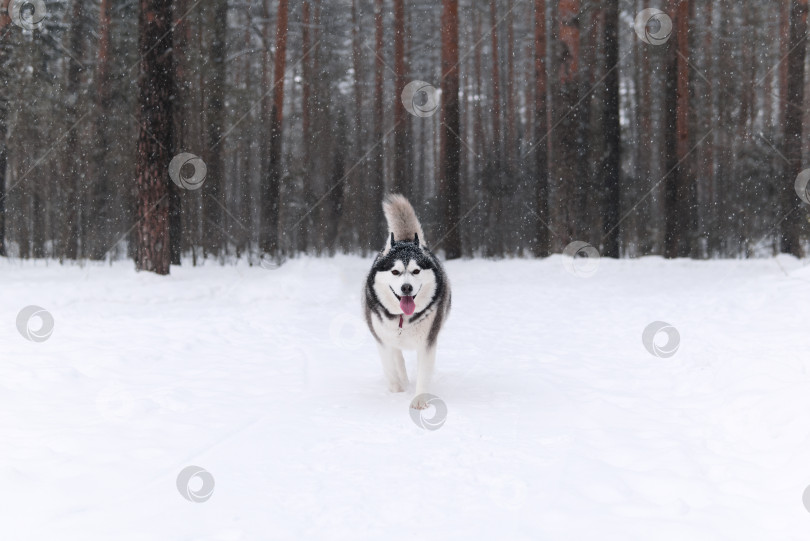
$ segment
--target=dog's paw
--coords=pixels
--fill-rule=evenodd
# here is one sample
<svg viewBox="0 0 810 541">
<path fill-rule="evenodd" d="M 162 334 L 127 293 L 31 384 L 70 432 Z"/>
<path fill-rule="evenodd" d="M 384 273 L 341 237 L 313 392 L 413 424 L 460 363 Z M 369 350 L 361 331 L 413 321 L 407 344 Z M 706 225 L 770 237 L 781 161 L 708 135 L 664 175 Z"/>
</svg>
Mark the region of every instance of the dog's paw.
<svg viewBox="0 0 810 541">
<path fill-rule="evenodd" d="M 427 404 L 428 397 L 423 395 L 419 395 L 413 399 L 410 406 L 412 409 L 421 410 L 427 409 L 429 405 Z"/>
<path fill-rule="evenodd" d="M 397 393 L 404 392 L 404 387 L 401 383 L 401 382 L 396 381 L 398 382 L 389 382 L 388 386 L 388 390 L 393 393 Z"/>
</svg>

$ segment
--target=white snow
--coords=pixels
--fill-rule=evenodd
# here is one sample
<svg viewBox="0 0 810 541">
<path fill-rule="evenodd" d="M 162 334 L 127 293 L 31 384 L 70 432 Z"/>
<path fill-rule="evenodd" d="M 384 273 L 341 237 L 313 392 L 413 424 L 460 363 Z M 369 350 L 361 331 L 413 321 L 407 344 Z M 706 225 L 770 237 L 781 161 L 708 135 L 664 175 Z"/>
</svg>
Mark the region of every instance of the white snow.
<svg viewBox="0 0 810 541">
<path fill-rule="evenodd" d="M 810 481 L 809 268 L 792 258 L 745 261 L 604 260 L 590 279 L 567 274 L 557 255 L 546 260 L 454 261 L 446 265 L 454 289 L 453 312 L 440 340 L 434 391 L 448 406 L 447 422 L 435 432 L 418 428 L 409 417 L 410 393 L 388 393 L 374 344 L 360 317 L 360 291 L 369 260 L 356 257 L 294 259 L 276 271 L 244 266 L 173 267 L 170 278 L 134 272 L 131 264 L 64 266 L 53 263 L 0 260 L 0 538 L 6 540 L 223 540 L 327 539 L 526 540 L 806 540 L 810 535 L 810 516 L 801 499 Z M 19 312 L 29 304 L 44 307 L 56 321 L 52 336 L 41 344 L 23 339 L 14 324 Z M 672 358 L 655 358 L 641 343 L 643 328 L 655 321 L 668 322 L 680 332 L 680 347 Z M 205 469 L 216 479 L 213 495 L 202 504 L 185 500 L 175 486 L 179 472 L 192 464 Z M 415 361 L 407 356 L 412 383 Z"/>
</svg>

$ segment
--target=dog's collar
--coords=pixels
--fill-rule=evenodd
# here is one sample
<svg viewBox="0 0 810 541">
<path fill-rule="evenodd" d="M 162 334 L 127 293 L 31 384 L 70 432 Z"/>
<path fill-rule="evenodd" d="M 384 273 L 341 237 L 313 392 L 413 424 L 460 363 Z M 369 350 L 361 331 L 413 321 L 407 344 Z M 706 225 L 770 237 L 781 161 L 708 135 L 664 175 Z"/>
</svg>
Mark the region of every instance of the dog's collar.
<svg viewBox="0 0 810 541">
<path fill-rule="evenodd" d="M 400 330 L 403 326 L 403 322 L 404 316 L 401 314 L 400 313 L 399 326 Z"/>
</svg>

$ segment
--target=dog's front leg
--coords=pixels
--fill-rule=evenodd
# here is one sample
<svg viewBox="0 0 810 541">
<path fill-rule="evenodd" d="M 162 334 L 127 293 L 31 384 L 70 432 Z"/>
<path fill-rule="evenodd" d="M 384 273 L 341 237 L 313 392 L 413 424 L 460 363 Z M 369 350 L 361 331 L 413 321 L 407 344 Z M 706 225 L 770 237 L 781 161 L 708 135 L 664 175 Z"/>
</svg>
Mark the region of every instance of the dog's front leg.
<svg viewBox="0 0 810 541">
<path fill-rule="evenodd" d="M 427 346 L 419 349 L 417 353 L 417 359 L 416 394 L 416 398 L 412 404 L 415 409 L 423 409 L 427 408 L 427 398 L 421 395 L 427 394 L 435 363 L 436 349 L 435 344 L 432 346 Z"/>
<path fill-rule="evenodd" d="M 378 349 L 380 356 L 384 373 L 388 383 L 389 392 L 404 392 L 405 386 L 401 380 L 397 364 L 398 359 L 402 357 L 398 349 L 383 346 L 378 343 Z"/>
</svg>

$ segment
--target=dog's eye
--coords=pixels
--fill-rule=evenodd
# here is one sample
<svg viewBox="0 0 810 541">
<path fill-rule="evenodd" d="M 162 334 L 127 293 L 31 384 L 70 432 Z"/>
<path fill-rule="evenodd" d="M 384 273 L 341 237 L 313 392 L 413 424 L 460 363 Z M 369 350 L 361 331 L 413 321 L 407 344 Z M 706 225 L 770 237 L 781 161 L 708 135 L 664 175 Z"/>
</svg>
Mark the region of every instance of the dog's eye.
<svg viewBox="0 0 810 541">
<path fill-rule="evenodd" d="M 395 275 L 395 276 L 400 274 L 400 271 L 396 270 L 392 270 L 392 274 Z"/>
<path fill-rule="evenodd" d="M 416 275 L 420 273 L 420 269 L 414 269 L 416 270 L 412 271 L 412 274 Z"/>
</svg>

